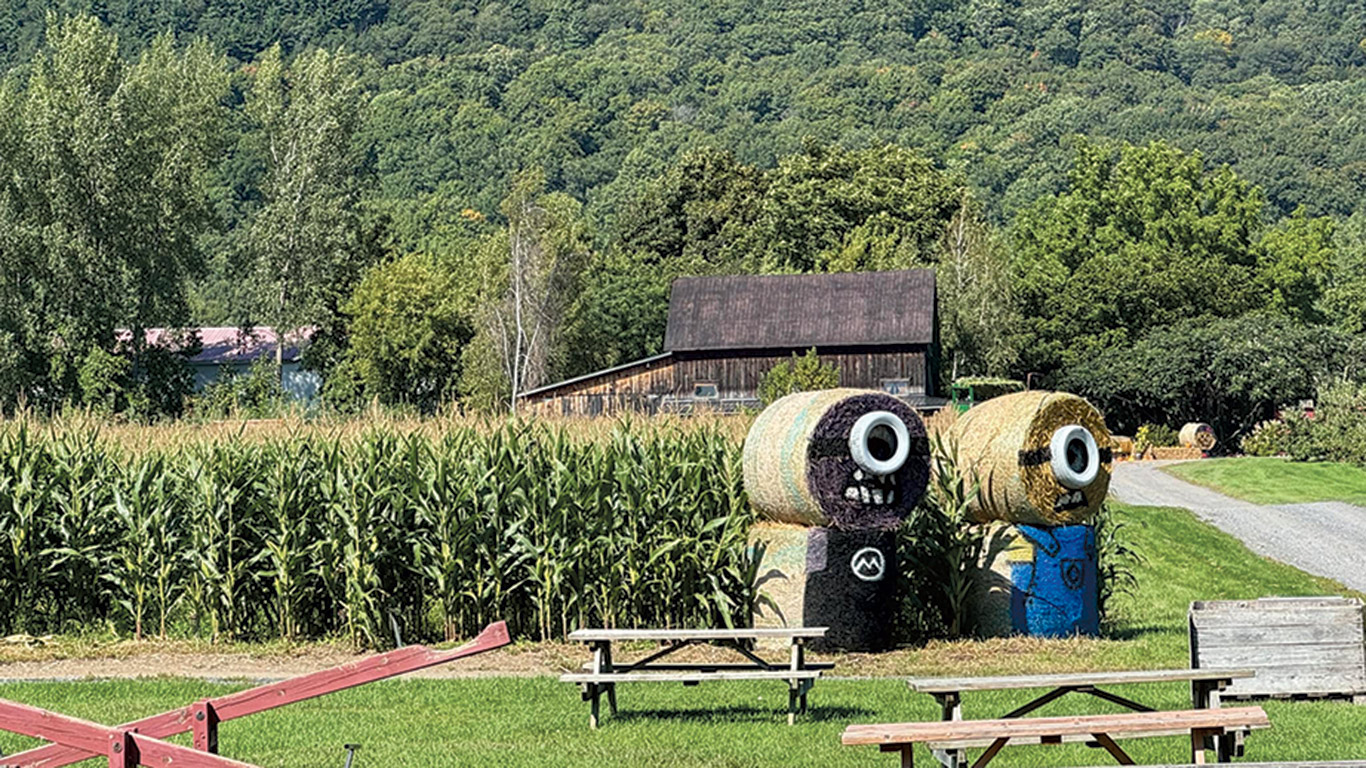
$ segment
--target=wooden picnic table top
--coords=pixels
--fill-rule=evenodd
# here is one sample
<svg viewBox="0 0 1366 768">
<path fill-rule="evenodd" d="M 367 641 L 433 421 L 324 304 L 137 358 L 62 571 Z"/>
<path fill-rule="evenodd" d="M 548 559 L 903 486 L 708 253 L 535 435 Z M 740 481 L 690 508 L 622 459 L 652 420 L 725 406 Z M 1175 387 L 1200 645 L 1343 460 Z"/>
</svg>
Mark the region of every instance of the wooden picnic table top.
<svg viewBox="0 0 1366 768">
<path fill-rule="evenodd" d="M 917 692 L 934 694 L 1033 688 L 1055 688 L 1136 683 L 1231 680 L 1255 677 L 1255 670 L 1231 668 L 1203 668 L 1197 669 L 1142 670 L 967 678 L 911 678 L 906 681 L 911 689 Z"/>
<path fill-rule="evenodd" d="M 689 629 L 579 629 L 570 633 L 567 639 L 580 642 L 608 642 L 641 640 L 648 641 L 697 641 L 763 639 L 803 639 L 824 637 L 827 631 L 826 627 L 794 627 L 790 628 Z"/>
<path fill-rule="evenodd" d="M 842 743 L 846 745 L 874 744 L 945 743 L 980 739 L 1057 737 L 1100 733 L 1115 736 L 1126 733 L 1175 732 L 1219 728 L 1246 729 L 1270 727 L 1269 718 L 1260 706 L 1161 712 L 1142 712 L 1102 715 L 980 720 L 851 725 L 842 734 Z"/>
</svg>

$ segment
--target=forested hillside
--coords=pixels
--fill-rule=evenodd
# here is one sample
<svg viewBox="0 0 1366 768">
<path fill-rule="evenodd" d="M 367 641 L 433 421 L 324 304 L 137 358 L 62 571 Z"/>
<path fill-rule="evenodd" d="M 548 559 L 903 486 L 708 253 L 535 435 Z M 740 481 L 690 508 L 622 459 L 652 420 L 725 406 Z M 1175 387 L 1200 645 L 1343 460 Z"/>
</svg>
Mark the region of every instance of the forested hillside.
<svg viewBox="0 0 1366 768">
<path fill-rule="evenodd" d="M 703 272 L 840 270 L 932 265 L 939 269 L 949 371 L 1095 380 L 1097 351 L 1138 343 L 1151 331 L 1202 318 L 1263 314 L 1331 334 L 1344 351 L 1366 320 L 1366 221 L 1351 219 L 1366 199 L 1366 9 L 1348 2 L 890 2 L 886 3 L 602 2 L 453 4 L 414 0 L 10 2 L 0 8 L 0 62 L 7 71 L 0 131 L 21 149 L 5 153 L 0 218 L 23 237 L 0 234 L 0 361 L 1 402 L 80 401 L 111 374 L 131 388 L 147 365 L 110 363 L 115 327 L 260 322 L 322 327 L 314 363 L 328 369 L 332 400 L 498 403 L 512 390 L 657 350 L 669 277 Z M 108 158 L 73 139 L 71 150 L 44 161 L 36 124 L 75 138 L 90 121 L 143 109 L 157 104 L 184 139 L 99 171 L 130 186 L 184 197 L 173 218 L 150 227 L 180 248 L 147 296 L 136 273 L 166 254 L 140 255 L 156 205 L 139 214 L 113 199 L 123 223 L 97 226 L 61 201 L 88 193 L 87 171 Z M 30 305 L 33 275 L 65 273 L 72 259 L 123 286 L 97 313 L 82 301 Z M 546 327 L 513 378 L 506 318 L 523 308 Z M 118 103 L 121 82 L 142 83 L 158 97 Z M 108 43 L 126 72 L 91 51 Z M 60 69 L 65 98 L 43 86 Z M 125 133 L 121 146 L 145 145 L 140 133 Z M 510 296 L 520 274 L 533 290 Z"/>
</svg>

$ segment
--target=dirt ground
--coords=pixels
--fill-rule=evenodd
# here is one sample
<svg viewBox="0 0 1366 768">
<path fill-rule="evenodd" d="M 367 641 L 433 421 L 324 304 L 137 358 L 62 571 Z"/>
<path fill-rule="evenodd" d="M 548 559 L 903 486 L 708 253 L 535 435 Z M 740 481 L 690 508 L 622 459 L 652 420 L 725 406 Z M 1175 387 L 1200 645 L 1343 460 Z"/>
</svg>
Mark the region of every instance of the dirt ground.
<svg viewBox="0 0 1366 768">
<path fill-rule="evenodd" d="M 17 637 L 0 642 L 0 681 L 102 678 L 185 677 L 215 680 L 273 680 L 299 675 L 358 660 L 366 655 L 339 645 L 211 645 L 191 642 L 123 641 L 105 642 Z M 1078 670 L 1104 667 L 1110 641 L 1081 639 L 1053 641 L 1024 638 L 932 643 L 924 647 L 877 654 L 808 655 L 812 660 L 835 661 L 837 677 L 872 677 L 955 674 L 968 671 L 989 675 L 996 666 L 1019 673 L 1027 666 L 1043 672 L 1056 667 Z M 549 643 L 519 643 L 446 666 L 413 673 L 416 677 L 439 678 L 557 675 L 577 668 L 589 658 L 581 644 Z M 723 649 L 696 646 L 677 653 L 677 660 L 739 660 Z M 646 643 L 617 650 L 618 661 L 638 658 L 656 649 Z"/>
</svg>

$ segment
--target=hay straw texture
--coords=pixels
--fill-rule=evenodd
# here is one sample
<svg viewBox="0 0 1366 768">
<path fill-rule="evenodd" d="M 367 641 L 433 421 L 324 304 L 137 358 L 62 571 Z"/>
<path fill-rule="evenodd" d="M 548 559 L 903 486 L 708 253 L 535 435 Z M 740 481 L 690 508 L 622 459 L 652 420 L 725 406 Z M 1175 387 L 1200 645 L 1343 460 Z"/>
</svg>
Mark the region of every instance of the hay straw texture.
<svg viewBox="0 0 1366 768">
<path fill-rule="evenodd" d="M 974 468 L 981 484 L 981 494 L 969 511 L 979 523 L 994 520 L 1040 526 L 1070 525 L 1086 522 L 1096 513 L 1108 490 L 1112 458 L 1110 435 L 1099 412 L 1085 400 L 1072 394 L 1042 391 L 1029 391 L 993 398 L 963 414 L 950 432 L 957 445 L 959 465 Z M 1076 491 L 1063 486 L 1054 475 L 1049 462 L 1051 437 L 1057 429 L 1070 425 L 1080 425 L 1090 432 L 1100 450 L 1100 468 L 1093 481 Z"/>
<path fill-rule="evenodd" d="M 852 389 L 835 389 L 791 394 L 773 403 L 756 418 L 744 443 L 743 464 L 745 488 L 755 509 L 773 522 L 830 527 L 845 530 L 884 530 L 896 527 L 922 498 L 929 478 L 929 453 L 924 424 L 918 415 L 903 402 L 882 392 Z M 909 456 L 898 471 L 882 476 L 865 473 L 851 457 L 848 444 L 851 429 L 860 416 L 876 411 L 888 411 L 902 419 L 910 439 Z"/>
<path fill-rule="evenodd" d="M 1179 441 L 1181 446 L 1198 448 L 1202 451 L 1207 451 L 1213 448 L 1217 442 L 1217 438 L 1211 424 L 1191 422 L 1184 424 L 1179 433 Z"/>
</svg>

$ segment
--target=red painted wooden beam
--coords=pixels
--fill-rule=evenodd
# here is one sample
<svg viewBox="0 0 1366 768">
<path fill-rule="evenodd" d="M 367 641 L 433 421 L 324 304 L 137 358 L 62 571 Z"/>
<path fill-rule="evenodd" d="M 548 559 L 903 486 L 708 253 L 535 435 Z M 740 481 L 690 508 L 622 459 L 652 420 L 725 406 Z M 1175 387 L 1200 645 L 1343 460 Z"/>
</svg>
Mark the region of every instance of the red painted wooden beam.
<svg viewBox="0 0 1366 768">
<path fill-rule="evenodd" d="M 108 755 L 110 766 L 176 766 L 180 768 L 256 768 L 249 764 L 172 744 L 123 728 L 114 728 L 18 703 L 0 700 L 0 729 L 53 742 L 59 745 L 79 750 L 89 756 Z M 7 768 L 15 764 L 12 758 L 0 758 L 0 764 Z"/>
<path fill-rule="evenodd" d="M 505 622 L 488 625 L 472 642 L 448 651 L 437 651 L 421 646 L 410 646 L 317 672 L 261 686 L 123 724 L 114 729 L 101 726 L 107 732 L 113 730 L 135 730 L 139 735 L 159 739 L 192 730 L 199 705 L 207 705 L 219 723 L 353 687 L 394 677 L 500 648 L 511 643 Z M 93 750 L 56 742 L 3 758 L 0 768 L 58 768 L 105 754 L 105 746 Z M 1 723 L 0 729 L 13 730 Z"/>
</svg>

